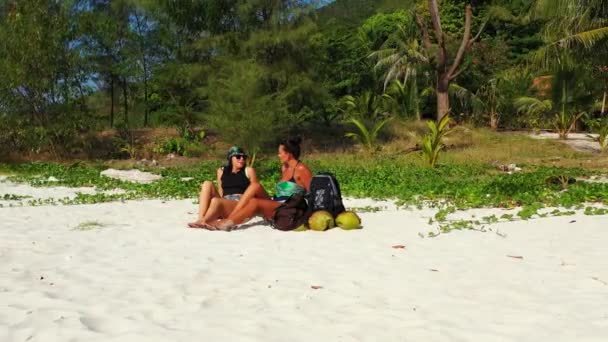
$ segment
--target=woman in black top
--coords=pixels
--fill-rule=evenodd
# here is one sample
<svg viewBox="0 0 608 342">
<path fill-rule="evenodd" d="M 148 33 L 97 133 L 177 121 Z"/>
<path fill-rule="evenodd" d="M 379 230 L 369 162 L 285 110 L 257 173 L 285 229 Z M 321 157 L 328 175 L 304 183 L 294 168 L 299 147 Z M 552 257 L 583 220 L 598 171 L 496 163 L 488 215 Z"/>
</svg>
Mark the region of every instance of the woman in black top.
<svg viewBox="0 0 608 342">
<path fill-rule="evenodd" d="M 198 219 L 194 222 L 188 223 L 189 228 L 206 228 L 209 217 L 217 217 L 217 212 L 216 205 L 212 205 L 213 201 L 221 200 L 222 206 L 222 211 L 226 211 L 231 212 L 231 208 L 233 209 L 242 195 L 251 183 L 259 183 L 254 169 L 246 166 L 247 155 L 241 147 L 233 146 L 229 151 L 227 156 L 228 162 L 226 166 L 222 167 L 217 170 L 217 179 L 218 187 L 216 189 L 211 181 L 206 181 L 202 184 L 199 199 L 199 206 Z"/>
</svg>

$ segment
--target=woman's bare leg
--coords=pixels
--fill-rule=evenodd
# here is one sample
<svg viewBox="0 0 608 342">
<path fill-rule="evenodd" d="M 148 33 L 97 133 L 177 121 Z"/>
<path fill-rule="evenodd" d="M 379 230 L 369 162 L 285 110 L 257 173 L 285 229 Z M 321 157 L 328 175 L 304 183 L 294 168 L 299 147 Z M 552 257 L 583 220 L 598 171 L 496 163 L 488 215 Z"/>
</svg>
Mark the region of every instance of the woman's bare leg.
<svg viewBox="0 0 608 342">
<path fill-rule="evenodd" d="M 213 198 L 219 198 L 219 194 L 211 181 L 205 181 L 201 186 L 201 190 L 199 196 L 199 200 L 198 217 L 197 221 L 190 223 L 189 226 L 191 226 L 205 222 L 204 221 L 204 217 L 208 209 Z"/>
<path fill-rule="evenodd" d="M 237 205 L 237 201 L 224 199 L 219 197 L 217 198 L 212 198 L 211 203 L 205 215 L 202 220 L 202 224 L 209 224 L 214 222 L 220 218 L 228 218 L 229 216 Z"/>
<path fill-rule="evenodd" d="M 273 217 L 275 209 L 279 207 L 281 203 L 276 201 L 261 199 L 256 199 L 254 198 L 246 203 L 241 210 L 234 210 L 225 220 L 221 220 L 214 226 L 218 229 L 223 230 L 229 230 L 236 225 L 244 223 L 256 215 L 261 215 L 266 218 L 269 219 Z"/>
<path fill-rule="evenodd" d="M 237 205 L 234 211 L 239 211 L 251 200 L 255 198 L 260 199 L 270 199 L 270 198 L 266 191 L 260 183 L 251 183 L 243 194 L 239 200 Z"/>
</svg>

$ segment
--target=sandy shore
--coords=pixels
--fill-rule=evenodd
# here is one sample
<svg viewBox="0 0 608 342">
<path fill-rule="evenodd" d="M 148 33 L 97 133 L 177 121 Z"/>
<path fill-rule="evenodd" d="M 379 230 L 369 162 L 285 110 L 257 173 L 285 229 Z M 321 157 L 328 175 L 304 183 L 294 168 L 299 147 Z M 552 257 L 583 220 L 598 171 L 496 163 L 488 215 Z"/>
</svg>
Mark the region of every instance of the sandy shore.
<svg viewBox="0 0 608 342">
<path fill-rule="evenodd" d="M 568 139 L 564 140 L 559 139 L 559 135 L 557 133 L 543 132 L 539 134 L 529 134 L 529 136 L 535 139 L 544 139 L 557 140 L 569 146 L 575 150 L 583 152 L 599 153 L 601 151 L 599 143 L 598 143 L 590 138 L 587 133 L 572 133 L 568 134 Z M 597 136 L 597 134 L 590 134 L 593 136 Z"/>
<path fill-rule="evenodd" d="M 229 233 L 187 229 L 184 225 L 194 216 L 195 206 L 190 200 L 166 202 L 153 200 L 89 205 L 0 208 L 0 341 L 379 341 L 605 341 L 608 334 L 608 217 L 578 215 L 495 224 L 492 232 L 456 231 L 433 238 L 418 236 L 434 229 L 427 222 L 434 212 L 427 210 L 398 210 L 393 206 L 366 200 L 347 200 L 347 206 L 387 205 L 382 211 L 361 214 L 365 229 L 357 231 L 281 232 L 259 225 Z M 476 210 L 478 215 L 497 212 L 493 210 Z"/>
</svg>

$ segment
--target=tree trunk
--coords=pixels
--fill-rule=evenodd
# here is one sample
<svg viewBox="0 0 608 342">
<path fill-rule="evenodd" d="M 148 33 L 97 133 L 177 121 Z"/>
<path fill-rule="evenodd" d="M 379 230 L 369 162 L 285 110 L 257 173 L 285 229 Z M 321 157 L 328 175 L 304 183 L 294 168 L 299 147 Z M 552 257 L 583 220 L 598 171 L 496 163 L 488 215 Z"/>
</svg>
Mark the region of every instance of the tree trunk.
<svg viewBox="0 0 608 342">
<path fill-rule="evenodd" d="M 134 11 L 134 16 L 135 16 L 138 33 L 142 36 L 140 45 L 142 58 L 143 75 L 144 93 L 144 127 L 148 126 L 149 107 L 148 100 L 148 65 L 146 55 L 146 41 L 143 37 L 146 35 L 143 31 L 141 23 L 140 16 L 137 11 Z"/>
<path fill-rule="evenodd" d="M 124 109 L 124 121 L 127 126 L 129 122 L 128 117 L 128 105 L 127 86 L 127 82 L 125 77 L 123 80 L 123 89 Z"/>
<path fill-rule="evenodd" d="M 446 36 L 443 31 L 441 21 L 439 8 L 437 0 L 428 0 L 430 17 L 437 47 L 433 49 L 431 47 L 430 35 L 424 20 L 420 15 L 416 14 L 416 22 L 422 34 L 423 45 L 424 53 L 428 58 L 434 49 L 435 56 L 435 62 L 432 66 L 437 76 L 436 92 L 437 102 L 437 120 L 440 120 L 449 113 L 450 108 L 449 104 L 448 89 L 449 83 L 457 77 L 464 69 L 460 67 L 466 53 L 474 41 L 479 38 L 486 24 L 482 25 L 477 35 L 471 38 L 472 8 L 470 3 L 466 4 L 464 30 L 461 43 L 453 59 L 448 57 L 448 53 L 445 40 Z M 451 59 L 451 64 L 447 63 Z"/>
<path fill-rule="evenodd" d="M 605 90 L 604 92 L 602 104 L 601 115 L 603 116 L 605 112 L 607 97 L 607 93 Z"/>
<path fill-rule="evenodd" d="M 86 105 L 86 101 L 84 92 L 83 87 L 84 82 L 83 80 L 79 78 L 78 81 L 78 87 L 80 95 L 79 98 L 80 108 L 83 113 L 85 113 L 88 111 Z"/>
<path fill-rule="evenodd" d="M 147 127 L 148 125 L 149 108 L 148 101 L 148 87 L 147 76 L 144 80 L 144 102 L 145 106 L 144 111 L 144 127 Z"/>
<path fill-rule="evenodd" d="M 436 94 L 437 100 L 437 122 L 439 122 L 445 115 L 449 114 L 450 107 L 449 100 L 449 95 L 448 91 L 449 87 L 449 80 L 446 76 L 441 76 L 437 82 Z"/>
<path fill-rule="evenodd" d="M 418 92 L 418 88 L 416 78 L 413 78 L 411 82 L 412 83 L 409 89 L 410 94 L 408 96 L 408 102 L 411 103 L 411 109 L 412 107 L 417 121 L 419 121 L 423 118 L 421 118 L 420 104 Z"/>
<path fill-rule="evenodd" d="M 490 127 L 492 131 L 497 131 L 499 122 L 498 113 L 494 112 L 496 111 L 491 111 L 490 114 Z"/>
<path fill-rule="evenodd" d="M 115 91 L 114 87 L 115 87 L 114 77 L 115 76 L 111 75 L 111 85 L 110 89 L 111 95 L 111 99 L 110 118 L 110 128 L 112 128 L 113 127 L 114 119 L 115 96 Z"/>
</svg>

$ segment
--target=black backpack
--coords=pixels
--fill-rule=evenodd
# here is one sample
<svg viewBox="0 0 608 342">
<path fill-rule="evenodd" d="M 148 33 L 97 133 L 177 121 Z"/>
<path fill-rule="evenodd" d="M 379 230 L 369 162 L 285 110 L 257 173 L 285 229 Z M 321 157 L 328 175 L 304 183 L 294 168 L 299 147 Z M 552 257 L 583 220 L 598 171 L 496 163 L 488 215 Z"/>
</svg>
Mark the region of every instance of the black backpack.
<svg viewBox="0 0 608 342">
<path fill-rule="evenodd" d="M 308 204 L 304 195 L 299 194 L 295 194 L 290 197 L 276 209 L 271 223 L 273 228 L 284 231 L 293 230 L 306 223 L 312 213 L 311 207 Z"/>
<path fill-rule="evenodd" d="M 342 201 L 341 193 L 338 181 L 332 173 L 320 172 L 311 179 L 309 198 L 309 202 L 313 212 L 319 210 L 327 210 L 335 216 L 345 211 L 345 208 Z"/>
</svg>

